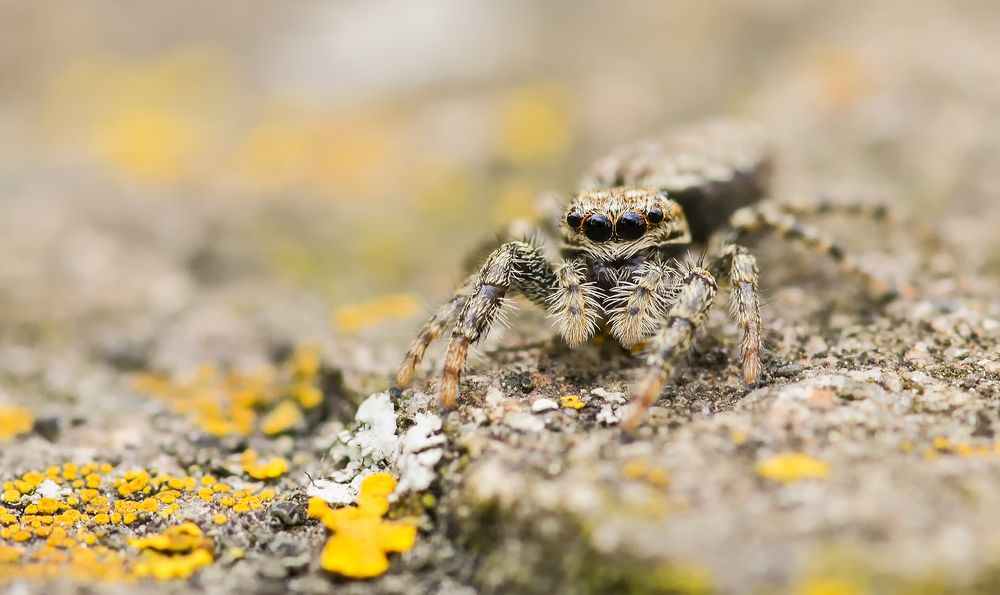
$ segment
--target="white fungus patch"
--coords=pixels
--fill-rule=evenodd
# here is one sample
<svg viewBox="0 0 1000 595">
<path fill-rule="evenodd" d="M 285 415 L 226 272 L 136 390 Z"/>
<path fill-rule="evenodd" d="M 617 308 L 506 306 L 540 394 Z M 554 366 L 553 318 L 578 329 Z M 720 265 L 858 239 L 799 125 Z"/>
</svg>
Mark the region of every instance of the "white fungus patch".
<svg viewBox="0 0 1000 595">
<path fill-rule="evenodd" d="M 415 425 L 406 432 L 400 442 L 400 449 L 396 466 L 399 473 L 399 479 L 395 494 L 399 494 L 428 489 L 435 477 L 434 469 L 443 456 L 446 437 L 441 433 L 442 423 L 438 415 L 419 413 L 415 415 Z"/>
</svg>

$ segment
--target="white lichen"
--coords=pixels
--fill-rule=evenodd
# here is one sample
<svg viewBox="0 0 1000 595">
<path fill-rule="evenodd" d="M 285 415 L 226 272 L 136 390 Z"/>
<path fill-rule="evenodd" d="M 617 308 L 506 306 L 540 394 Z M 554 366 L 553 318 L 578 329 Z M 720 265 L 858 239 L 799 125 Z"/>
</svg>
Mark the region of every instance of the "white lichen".
<svg viewBox="0 0 1000 595">
<path fill-rule="evenodd" d="M 419 413 L 415 415 L 415 425 L 406 432 L 400 442 L 400 448 L 396 466 L 399 473 L 399 479 L 395 494 L 400 494 L 428 489 L 435 477 L 434 469 L 443 456 L 446 437 L 441 433 L 442 423 L 438 415 Z"/>
<path fill-rule="evenodd" d="M 39 484 L 34 491 L 34 496 L 39 498 L 46 497 L 44 498 L 60 499 L 64 494 L 64 490 L 56 483 L 50 479 L 46 479 Z"/>
<path fill-rule="evenodd" d="M 387 392 L 372 394 L 361 404 L 355 416 L 357 427 L 352 431 L 345 431 L 341 433 L 336 444 L 331 448 L 331 457 L 336 460 L 347 459 L 345 467 L 332 473 L 328 479 L 308 480 L 307 495 L 319 497 L 332 504 L 348 504 L 355 501 L 362 481 L 365 477 L 383 468 L 394 466 L 398 457 L 399 441 L 394 406 Z"/>
<path fill-rule="evenodd" d="M 355 416 L 356 425 L 353 430 L 342 432 L 331 450 L 331 457 L 336 460 L 347 460 L 346 465 L 323 479 L 309 479 L 305 490 L 309 497 L 318 497 L 331 504 L 346 505 L 356 502 L 363 479 L 374 473 L 394 469 L 399 479 L 395 494 L 427 489 L 434 480 L 434 469 L 443 457 L 446 438 L 441 432 L 442 422 L 436 414 L 415 413 L 415 423 L 402 437 L 398 437 L 395 408 L 387 393 L 376 393 L 367 398 L 360 406 Z"/>
<path fill-rule="evenodd" d="M 615 425 L 619 423 L 620 419 L 615 409 L 612 405 L 604 404 L 596 417 L 596 421 L 604 425 Z"/>
<path fill-rule="evenodd" d="M 591 389 L 591 394 L 599 397 L 609 404 L 616 405 L 620 405 L 626 403 L 627 399 L 623 392 L 612 391 L 602 388 Z"/>
</svg>

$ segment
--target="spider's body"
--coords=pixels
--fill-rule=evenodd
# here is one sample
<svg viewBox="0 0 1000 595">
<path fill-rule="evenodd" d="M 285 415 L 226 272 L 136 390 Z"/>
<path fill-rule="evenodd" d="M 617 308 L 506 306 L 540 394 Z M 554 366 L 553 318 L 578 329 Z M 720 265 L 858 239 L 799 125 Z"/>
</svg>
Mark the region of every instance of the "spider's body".
<svg viewBox="0 0 1000 595">
<path fill-rule="evenodd" d="M 517 292 L 547 310 L 559 333 L 571 347 L 579 346 L 603 326 L 626 348 L 645 340 L 645 368 L 633 390 L 635 408 L 624 424 L 627 431 L 635 427 L 703 323 L 717 293 L 716 275 L 724 275 L 729 283 L 731 311 L 741 331 L 742 378 L 749 385 L 759 380 L 762 336 L 756 260 L 739 242 L 750 232 L 770 230 L 805 243 L 837 260 L 845 269 L 862 277 L 879 294 L 890 288 L 864 271 L 838 246 L 794 217 L 792 210 L 765 200 L 771 161 L 767 143 L 760 129 L 750 123 L 714 120 L 679 131 L 660 141 L 646 141 L 621 150 L 593 164 L 579 191 L 551 225 L 559 229 L 560 260 L 552 263 L 537 245 L 524 241 L 506 242 L 490 254 L 480 269 L 467 278 L 454 297 L 429 319 L 410 348 L 396 378 L 396 387 L 405 389 L 429 344 L 449 326 L 453 329 L 439 385 L 442 406 L 453 407 L 470 345 L 480 340 L 504 314 L 509 292 Z M 704 265 L 683 264 L 682 255 L 694 246 L 710 257 Z"/>
</svg>

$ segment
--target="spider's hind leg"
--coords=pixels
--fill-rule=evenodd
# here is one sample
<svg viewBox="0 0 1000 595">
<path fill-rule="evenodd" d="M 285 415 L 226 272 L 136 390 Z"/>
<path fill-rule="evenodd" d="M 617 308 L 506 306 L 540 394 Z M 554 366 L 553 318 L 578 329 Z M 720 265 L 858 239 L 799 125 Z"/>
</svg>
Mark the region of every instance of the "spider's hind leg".
<svg viewBox="0 0 1000 595">
<path fill-rule="evenodd" d="M 790 240 L 800 242 L 815 252 L 826 255 L 834 261 L 841 270 L 859 279 L 865 286 L 872 296 L 881 301 L 889 301 L 901 295 L 899 289 L 891 282 L 867 269 L 841 245 L 813 226 L 805 223 L 779 205 L 769 200 L 737 210 L 730 218 L 729 227 L 734 233 L 734 240 L 756 232 L 770 231 Z"/>
</svg>

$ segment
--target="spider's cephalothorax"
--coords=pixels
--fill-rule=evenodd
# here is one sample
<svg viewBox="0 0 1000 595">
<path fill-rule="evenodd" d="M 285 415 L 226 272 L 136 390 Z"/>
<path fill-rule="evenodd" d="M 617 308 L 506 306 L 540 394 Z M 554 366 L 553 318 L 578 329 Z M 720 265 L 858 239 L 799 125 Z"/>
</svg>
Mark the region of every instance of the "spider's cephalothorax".
<svg viewBox="0 0 1000 595">
<path fill-rule="evenodd" d="M 533 241 L 508 241 L 492 252 L 478 270 L 467 278 L 453 297 L 425 323 L 396 375 L 396 388 L 407 387 L 429 344 L 449 327 L 451 334 L 439 387 L 441 405 L 454 406 L 469 347 L 484 337 L 509 308 L 507 295 L 516 292 L 547 310 L 563 340 L 575 348 L 604 326 L 626 348 L 645 340 L 644 368 L 633 390 L 633 413 L 623 422 L 626 430 L 634 429 L 701 327 L 716 297 L 718 275 L 729 283 L 731 312 L 741 332 L 742 379 L 749 385 L 760 379 L 762 336 L 756 260 L 741 242 L 754 232 L 769 231 L 804 243 L 836 260 L 843 269 L 861 278 L 875 295 L 892 294 L 892 287 L 865 271 L 845 251 L 814 228 L 800 222 L 795 215 L 838 210 L 885 215 L 885 208 L 817 203 L 811 207 L 783 205 L 765 199 L 771 160 L 766 138 L 757 126 L 742 121 L 714 120 L 683 129 L 656 141 L 645 141 L 623 149 L 594 164 L 570 203 L 539 231 L 558 230 L 561 257 L 553 263 Z M 709 259 L 694 265 L 681 257 L 695 244 Z"/>
</svg>

